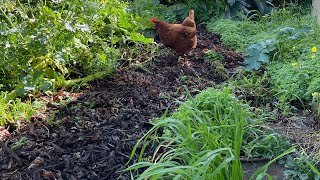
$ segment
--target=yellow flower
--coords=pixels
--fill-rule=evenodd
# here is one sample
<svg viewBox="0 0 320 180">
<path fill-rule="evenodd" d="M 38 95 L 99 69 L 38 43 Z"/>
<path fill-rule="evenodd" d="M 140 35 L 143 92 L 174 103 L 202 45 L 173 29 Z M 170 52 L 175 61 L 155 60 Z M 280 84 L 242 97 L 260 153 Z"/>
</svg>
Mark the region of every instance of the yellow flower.
<svg viewBox="0 0 320 180">
<path fill-rule="evenodd" d="M 313 92 L 312 95 L 314 97 L 318 96 L 320 94 L 317 92 Z"/>
<path fill-rule="evenodd" d="M 299 64 L 296 62 L 291 64 L 293 67 L 297 67 Z"/>
<path fill-rule="evenodd" d="M 314 54 L 310 57 L 313 59 L 317 56 Z"/>
<path fill-rule="evenodd" d="M 312 53 L 316 53 L 317 49 L 315 46 L 311 49 Z"/>
</svg>

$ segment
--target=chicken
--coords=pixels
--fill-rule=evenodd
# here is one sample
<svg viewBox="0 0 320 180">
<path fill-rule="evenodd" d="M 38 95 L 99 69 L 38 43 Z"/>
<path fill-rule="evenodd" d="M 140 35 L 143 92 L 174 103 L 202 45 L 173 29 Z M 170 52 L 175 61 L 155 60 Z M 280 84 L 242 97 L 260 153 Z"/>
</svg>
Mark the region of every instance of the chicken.
<svg viewBox="0 0 320 180">
<path fill-rule="evenodd" d="M 197 42 L 196 29 L 196 25 L 194 19 L 194 11 L 190 10 L 188 15 L 181 24 L 171 24 L 163 21 L 157 20 L 155 17 L 151 18 L 151 22 L 155 24 L 154 25 L 153 28 L 156 29 L 160 37 L 160 41 L 162 42 L 164 46 L 168 47 L 176 51 L 176 52 L 179 56 L 183 56 L 186 52 L 193 48 L 196 48 Z"/>
</svg>

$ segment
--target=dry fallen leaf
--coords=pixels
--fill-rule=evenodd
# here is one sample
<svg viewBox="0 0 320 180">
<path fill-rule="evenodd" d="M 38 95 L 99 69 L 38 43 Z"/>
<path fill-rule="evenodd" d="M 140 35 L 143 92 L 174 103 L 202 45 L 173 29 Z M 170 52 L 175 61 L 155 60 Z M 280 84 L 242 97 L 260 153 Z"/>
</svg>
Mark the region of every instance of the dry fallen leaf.
<svg viewBox="0 0 320 180">
<path fill-rule="evenodd" d="M 32 161 L 28 168 L 29 170 L 34 168 L 39 167 L 42 165 L 43 165 L 44 160 L 42 159 L 44 158 L 38 157 L 36 159 Z"/>
</svg>

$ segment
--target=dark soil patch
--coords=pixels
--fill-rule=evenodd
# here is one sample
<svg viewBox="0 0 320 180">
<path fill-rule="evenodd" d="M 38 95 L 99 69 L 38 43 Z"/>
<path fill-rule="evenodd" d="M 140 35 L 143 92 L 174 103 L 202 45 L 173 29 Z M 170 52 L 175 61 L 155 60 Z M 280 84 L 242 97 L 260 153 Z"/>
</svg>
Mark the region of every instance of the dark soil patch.
<svg viewBox="0 0 320 180">
<path fill-rule="evenodd" d="M 215 49 L 225 57 L 225 67 L 232 69 L 239 65 L 243 59 L 241 55 L 222 45 L 218 36 L 205 31 L 205 27 L 199 27 L 198 37 L 199 41 L 198 48 L 192 51 L 182 62 L 178 62 L 177 57 L 172 55 L 159 57 L 152 63 L 143 67 L 135 66 L 119 68 L 113 75 L 105 79 L 93 82 L 86 88 L 77 93 L 70 93 L 61 91 L 53 97 L 43 96 L 42 98 L 48 102 L 47 106 L 42 110 L 42 114 L 37 115 L 18 132 L 13 132 L 13 137 L 7 142 L 8 146 L 15 146 L 15 152 L 22 161 L 23 165 L 19 166 L 16 161 L 0 150 L 0 175 L 1 179 L 101 179 L 131 179 L 128 173 L 121 174 L 118 170 L 123 169 L 137 140 L 152 127 L 149 123 L 152 118 L 162 116 L 167 108 L 170 115 L 177 106 L 176 100 L 183 101 L 187 99 L 184 86 L 194 95 L 201 90 L 221 82 L 228 78 L 230 71 L 210 62 L 204 61 L 203 56 L 207 49 Z M 45 114 L 56 114 L 53 118 L 46 118 Z"/>
</svg>

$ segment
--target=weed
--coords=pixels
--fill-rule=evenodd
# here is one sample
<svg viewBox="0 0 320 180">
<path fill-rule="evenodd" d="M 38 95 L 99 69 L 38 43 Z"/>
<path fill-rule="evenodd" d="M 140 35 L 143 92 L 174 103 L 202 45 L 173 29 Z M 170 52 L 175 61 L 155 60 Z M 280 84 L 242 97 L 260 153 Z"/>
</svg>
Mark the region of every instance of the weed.
<svg viewBox="0 0 320 180">
<path fill-rule="evenodd" d="M 208 61 L 223 61 L 224 59 L 223 55 L 220 54 L 213 50 L 208 50 L 204 56 L 204 59 Z"/>
<path fill-rule="evenodd" d="M 25 120 L 29 120 L 30 117 L 40 108 L 42 104 L 38 101 L 34 101 L 33 103 L 30 101 L 22 102 L 21 99 L 16 98 L 16 99 L 8 101 L 7 102 L 5 96 L 6 98 L 7 93 L 5 92 L 1 92 L 0 95 L 0 126 L 4 125 L 9 122 L 14 124 L 18 126 L 19 128 L 21 121 Z"/>
<path fill-rule="evenodd" d="M 289 155 L 286 157 L 280 160 L 279 159 L 279 164 L 283 164 L 287 169 L 284 173 L 287 178 L 290 179 L 299 179 L 303 180 L 312 179 L 320 179 L 320 178 L 319 174 L 315 173 L 317 172 L 316 166 L 317 167 L 319 168 L 316 162 L 309 157 L 306 156 L 301 154 L 296 153 L 296 154 Z"/>
<path fill-rule="evenodd" d="M 26 137 L 22 137 L 22 138 L 15 142 L 10 146 L 13 150 L 16 150 L 20 148 L 26 144 L 28 143 L 28 139 Z"/>
</svg>

